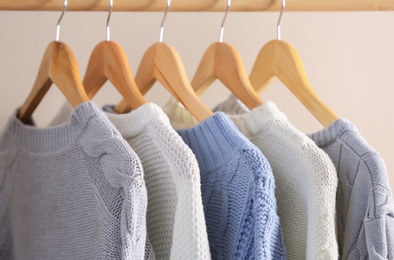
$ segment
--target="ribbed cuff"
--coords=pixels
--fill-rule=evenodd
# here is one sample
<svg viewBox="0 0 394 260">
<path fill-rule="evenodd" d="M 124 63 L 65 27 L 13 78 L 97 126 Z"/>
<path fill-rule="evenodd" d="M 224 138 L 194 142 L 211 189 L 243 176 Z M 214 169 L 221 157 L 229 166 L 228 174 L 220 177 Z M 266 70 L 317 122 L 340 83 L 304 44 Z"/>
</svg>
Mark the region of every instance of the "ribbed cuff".
<svg viewBox="0 0 394 260">
<path fill-rule="evenodd" d="M 177 131 L 182 138 L 195 154 L 202 172 L 207 172 L 226 164 L 233 158 L 239 154 L 239 150 L 243 148 L 250 148 L 251 144 L 239 131 L 227 116 L 223 113 L 217 113 L 192 128 L 177 130 Z"/>
</svg>

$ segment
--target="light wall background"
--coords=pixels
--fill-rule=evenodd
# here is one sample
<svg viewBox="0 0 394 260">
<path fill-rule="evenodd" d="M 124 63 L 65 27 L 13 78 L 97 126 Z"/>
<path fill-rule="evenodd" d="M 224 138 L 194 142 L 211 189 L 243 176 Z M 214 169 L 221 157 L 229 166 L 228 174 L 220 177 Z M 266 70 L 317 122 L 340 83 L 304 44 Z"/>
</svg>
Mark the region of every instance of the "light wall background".
<svg viewBox="0 0 394 260">
<path fill-rule="evenodd" d="M 394 191 L 394 30 L 394 12 L 309 12 L 292 13 L 287 11 L 282 20 L 282 38 L 292 44 L 299 52 L 312 85 L 322 100 L 340 116 L 348 119 L 354 123 L 364 137 L 385 159 L 391 180 L 391 186 Z M 44 51 L 48 43 L 55 39 L 55 28 L 60 12 L 0 12 L 0 129 L 4 127 L 8 118 L 25 99 L 33 84 Z M 191 79 L 206 48 L 219 37 L 219 28 L 223 13 L 170 13 L 166 23 L 164 40 L 178 50 Z M 266 42 L 276 37 L 276 29 L 277 13 L 234 13 L 229 15 L 225 28 L 224 40 L 236 46 L 243 59 L 247 70 L 251 71 L 256 55 Z M 112 39 L 121 44 L 128 56 L 131 68 L 134 74 L 145 50 L 158 39 L 159 24 L 162 18 L 162 13 L 128 13 L 116 12 L 112 14 L 111 25 Z M 103 12 L 67 12 L 63 20 L 61 30 L 61 40 L 67 43 L 75 52 L 83 76 L 91 51 L 98 42 L 105 39 L 105 23 L 107 14 Z M 286 113 L 293 124 L 301 130 L 307 133 L 319 130 L 323 127 L 280 82 L 276 82 L 265 92 L 261 95 L 264 100 L 272 100 Z M 52 87 L 34 115 L 39 125 L 43 126 L 52 118 L 65 99 L 56 88 Z M 202 96 L 203 102 L 212 107 L 227 97 L 229 92 L 221 83 L 217 82 Z M 107 84 L 94 99 L 98 104 L 117 103 L 121 97 L 111 85 Z M 163 106 L 170 95 L 157 83 L 148 94 L 147 99 Z"/>
</svg>

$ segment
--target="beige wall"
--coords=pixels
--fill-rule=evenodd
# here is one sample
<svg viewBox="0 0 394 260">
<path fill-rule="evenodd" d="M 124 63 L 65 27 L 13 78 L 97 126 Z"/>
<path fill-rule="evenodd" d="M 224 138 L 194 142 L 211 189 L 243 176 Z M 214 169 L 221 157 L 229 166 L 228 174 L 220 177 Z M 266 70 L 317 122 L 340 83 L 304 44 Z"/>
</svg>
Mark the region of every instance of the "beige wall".
<svg viewBox="0 0 394 260">
<path fill-rule="evenodd" d="M 394 33 L 392 29 L 394 22 L 394 13 L 383 12 L 359 13 L 316 13 L 285 13 L 283 20 L 283 39 L 293 44 L 302 58 L 309 78 L 318 95 L 339 115 L 354 122 L 363 136 L 385 159 L 390 175 L 392 188 L 394 188 L 394 50 Z M 4 126 L 8 117 L 24 100 L 34 81 L 45 46 L 55 37 L 55 26 L 59 13 L 53 12 L 0 12 L 0 47 L 0 129 Z M 189 77 L 193 74 L 204 51 L 210 43 L 217 40 L 222 13 L 170 13 L 166 24 L 165 41 L 175 46 L 184 61 Z M 276 13 L 230 13 L 226 26 L 225 40 L 236 46 L 244 60 L 246 68 L 249 72 L 260 48 L 269 40 L 276 37 Z M 144 50 L 157 39 L 161 13 L 114 13 L 111 23 L 112 39 L 119 42 L 126 50 L 134 74 Z M 72 47 L 79 61 L 81 73 L 84 72 L 90 53 L 96 43 L 105 39 L 105 25 L 106 13 L 77 13 L 67 12 L 62 24 L 61 39 Z M 307 132 L 317 131 L 322 127 L 300 103 L 277 81 L 261 97 L 266 100 L 273 100 L 288 116 L 297 128 Z M 56 88 L 52 88 L 35 114 L 37 122 L 41 125 L 45 124 L 57 110 L 64 99 Z M 202 97 L 209 106 L 213 106 L 227 97 L 229 91 L 219 83 L 215 83 Z M 118 102 L 119 96 L 109 84 L 94 99 L 100 104 Z M 148 95 L 148 99 L 161 105 L 165 104 L 168 95 L 162 86 L 156 85 Z"/>
</svg>

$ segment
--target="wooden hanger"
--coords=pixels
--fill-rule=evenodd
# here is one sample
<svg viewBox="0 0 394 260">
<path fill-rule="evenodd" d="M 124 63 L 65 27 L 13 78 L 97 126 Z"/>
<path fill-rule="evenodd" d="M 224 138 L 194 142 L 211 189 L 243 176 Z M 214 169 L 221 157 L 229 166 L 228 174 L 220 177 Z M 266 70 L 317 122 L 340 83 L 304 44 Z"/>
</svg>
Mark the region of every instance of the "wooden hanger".
<svg viewBox="0 0 394 260">
<path fill-rule="evenodd" d="M 263 102 L 262 100 L 253 88 L 250 82 L 242 60 L 238 52 L 235 47 L 227 43 L 217 42 L 211 45 L 207 50 L 204 55 L 195 74 L 191 83 L 195 92 L 199 95 L 203 93 L 213 82 L 215 79 L 219 79 L 230 91 L 250 109 L 260 106 Z"/>
<path fill-rule="evenodd" d="M 223 42 L 224 23 L 228 14 L 230 7 L 232 1 L 228 0 L 225 15 L 222 22 L 220 32 L 220 38 L 219 42 L 213 43 L 205 52 L 191 83 L 195 92 L 199 95 L 203 93 L 213 82 L 215 79 L 219 79 L 230 91 L 250 109 L 252 109 L 263 104 L 262 100 L 253 88 L 249 80 L 249 78 L 245 69 L 244 64 L 239 53 L 233 45 Z"/>
<path fill-rule="evenodd" d="M 83 82 L 88 97 L 91 98 L 97 93 L 108 79 L 116 88 L 130 107 L 135 109 L 142 105 L 148 103 L 139 90 L 131 72 L 126 54 L 120 45 L 113 41 L 101 41 L 94 49 L 90 57 L 90 58 Z M 115 109 L 116 113 L 121 111 Z"/>
<path fill-rule="evenodd" d="M 37 77 L 32 89 L 27 98 L 19 110 L 17 116 L 22 122 L 26 123 L 30 120 L 33 113 L 53 83 L 57 86 L 73 107 L 77 106 L 84 102 L 89 101 L 89 99 L 85 92 L 80 75 L 77 61 L 73 52 L 67 45 L 59 41 L 60 35 L 60 23 L 66 11 L 67 5 L 67 0 L 64 0 L 63 10 L 57 23 L 56 32 L 56 41 L 51 42 L 47 47 L 42 59 Z"/>
<path fill-rule="evenodd" d="M 167 4 L 164 16 L 160 28 L 160 40 L 147 49 L 140 63 L 136 76 L 136 82 L 142 94 L 146 94 L 156 81 L 157 80 L 194 116 L 200 122 L 213 115 L 213 112 L 203 104 L 194 91 L 187 76 L 182 60 L 176 50 L 171 46 L 162 42 L 163 40 L 164 24 L 170 5 L 170 0 L 167 0 Z M 130 110 L 130 108 L 125 100 L 123 100 L 114 108 L 119 112 L 126 112 Z"/>
<path fill-rule="evenodd" d="M 288 43 L 280 40 L 280 22 L 284 8 L 284 0 L 282 0 L 282 10 L 278 22 L 278 40 L 273 40 L 267 43 L 260 51 L 257 57 L 250 75 L 250 81 L 257 93 L 260 93 L 266 89 L 271 82 L 278 78 L 302 103 L 315 117 L 320 122 L 326 127 L 339 118 L 329 107 L 325 105 L 315 92 L 310 84 L 308 79 L 300 57 L 295 48 Z"/>
<path fill-rule="evenodd" d="M 214 114 L 201 101 L 192 89 L 182 62 L 176 50 L 171 46 L 161 42 L 157 42 L 150 47 L 145 53 L 140 63 L 135 79 L 138 86 L 142 94 L 146 94 L 156 81 L 157 80 L 180 102 L 184 105 L 187 110 L 199 121 L 201 121 Z M 130 109 L 126 101 L 122 100 L 115 109 L 122 113 L 129 111 Z"/>
<path fill-rule="evenodd" d="M 136 109 L 147 102 L 139 90 L 130 69 L 126 54 L 120 45 L 113 41 L 110 41 L 110 28 L 109 24 L 113 7 L 113 0 L 109 0 L 109 11 L 106 24 L 106 40 L 99 43 L 94 49 L 90 57 L 90 58 L 83 82 L 84 84 L 87 95 L 91 98 L 97 93 L 108 79 L 120 93 L 124 99 L 132 109 Z M 118 112 L 115 108 L 115 112 Z"/>
<path fill-rule="evenodd" d="M 68 100 L 73 107 L 75 107 L 84 102 L 89 101 L 89 99 L 85 92 L 80 75 L 77 61 L 73 52 L 66 44 L 58 41 L 53 41 L 48 46 L 44 54 L 36 80 L 30 93 L 18 112 L 18 118 L 25 123 L 29 121 L 34 111 L 49 89 L 53 82 Z"/>
</svg>

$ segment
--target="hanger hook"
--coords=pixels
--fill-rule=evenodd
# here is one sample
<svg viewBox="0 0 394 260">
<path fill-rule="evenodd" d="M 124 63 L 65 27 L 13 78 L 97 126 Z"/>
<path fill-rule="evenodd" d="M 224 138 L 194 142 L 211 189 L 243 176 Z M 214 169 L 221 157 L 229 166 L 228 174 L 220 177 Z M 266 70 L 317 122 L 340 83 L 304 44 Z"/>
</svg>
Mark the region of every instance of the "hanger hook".
<svg viewBox="0 0 394 260">
<path fill-rule="evenodd" d="M 112 12 L 113 6 L 113 0 L 109 0 L 109 11 L 106 24 L 106 40 L 109 41 L 110 41 L 110 28 L 109 24 Z"/>
<path fill-rule="evenodd" d="M 227 5 L 224 17 L 222 21 L 221 28 L 220 26 L 220 31 L 219 42 L 223 42 L 224 28 L 224 24 L 226 20 L 227 16 L 228 15 L 231 4 L 231 0 L 228 0 L 227 3 Z"/>
<path fill-rule="evenodd" d="M 281 19 L 285 8 L 286 2 L 286 0 L 282 0 L 282 3 L 281 10 L 277 25 L 277 39 L 280 40 L 281 40 Z"/>
<path fill-rule="evenodd" d="M 167 0 L 167 3 L 164 16 L 161 23 L 160 29 L 159 42 L 163 42 L 164 28 L 164 23 L 166 19 L 171 3 L 171 0 Z"/>
<path fill-rule="evenodd" d="M 64 0 L 64 5 L 61 16 L 60 17 L 57 23 L 56 30 L 56 41 L 59 42 L 60 36 L 60 24 L 63 17 L 65 13 L 67 8 L 68 0 Z"/>
</svg>

